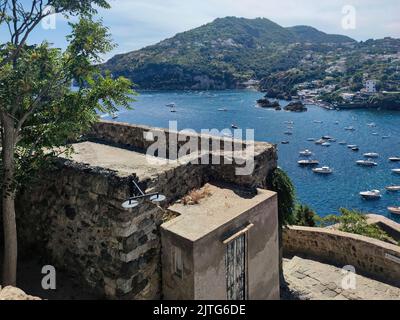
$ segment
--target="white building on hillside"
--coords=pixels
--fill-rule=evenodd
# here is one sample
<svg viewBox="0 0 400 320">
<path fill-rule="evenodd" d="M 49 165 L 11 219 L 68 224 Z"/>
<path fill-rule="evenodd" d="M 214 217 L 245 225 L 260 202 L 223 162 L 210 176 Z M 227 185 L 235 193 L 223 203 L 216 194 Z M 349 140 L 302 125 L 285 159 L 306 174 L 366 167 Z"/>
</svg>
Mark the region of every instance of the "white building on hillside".
<svg viewBox="0 0 400 320">
<path fill-rule="evenodd" d="M 367 80 L 365 84 L 365 88 L 367 93 L 375 93 L 377 92 L 376 87 L 376 82 L 373 80 Z"/>
</svg>

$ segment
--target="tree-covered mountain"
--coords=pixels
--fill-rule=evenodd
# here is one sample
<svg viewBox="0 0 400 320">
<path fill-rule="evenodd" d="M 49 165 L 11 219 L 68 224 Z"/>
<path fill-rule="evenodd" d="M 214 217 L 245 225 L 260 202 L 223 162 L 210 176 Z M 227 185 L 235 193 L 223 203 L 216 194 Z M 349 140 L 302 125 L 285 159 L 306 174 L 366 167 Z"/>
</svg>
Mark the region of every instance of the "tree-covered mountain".
<svg viewBox="0 0 400 320">
<path fill-rule="evenodd" d="M 244 82 L 251 79 L 260 80 L 273 73 L 287 70 L 296 67 L 309 52 L 317 52 L 328 53 L 334 48 L 344 48 L 357 42 L 347 36 L 329 35 L 310 27 L 302 26 L 285 28 L 265 18 L 250 19 L 231 17 L 217 19 L 213 22 L 192 30 L 178 34 L 171 38 L 154 45 L 132 52 L 115 56 L 102 66 L 104 70 L 109 70 L 114 76 L 124 76 L 132 80 L 140 89 L 214 89 L 237 88 Z"/>
</svg>

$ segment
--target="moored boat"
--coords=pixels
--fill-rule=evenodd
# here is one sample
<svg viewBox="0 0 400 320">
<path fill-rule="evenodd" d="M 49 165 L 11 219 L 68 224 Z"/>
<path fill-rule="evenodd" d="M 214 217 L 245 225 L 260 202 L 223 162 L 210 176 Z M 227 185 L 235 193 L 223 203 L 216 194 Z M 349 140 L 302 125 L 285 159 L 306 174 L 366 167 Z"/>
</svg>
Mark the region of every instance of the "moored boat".
<svg viewBox="0 0 400 320">
<path fill-rule="evenodd" d="M 379 154 L 377 153 L 366 153 L 362 156 L 369 158 L 379 158 Z"/>
<path fill-rule="evenodd" d="M 372 190 L 370 191 L 366 191 L 360 192 L 360 196 L 364 198 L 365 199 L 369 200 L 380 199 L 382 196 L 381 192 L 378 190 Z"/>
<path fill-rule="evenodd" d="M 333 171 L 330 167 L 326 166 L 320 168 L 316 168 L 312 169 L 313 172 L 319 174 L 332 174 L 333 172 Z"/>
<path fill-rule="evenodd" d="M 307 150 L 301 151 L 298 153 L 302 156 L 312 156 L 313 154 L 310 150 L 306 149 Z"/>
<path fill-rule="evenodd" d="M 400 174 L 400 169 L 392 169 L 392 172 L 398 174 Z"/>
<path fill-rule="evenodd" d="M 302 166 L 311 166 L 318 165 L 319 163 L 319 161 L 317 160 L 301 160 L 297 162 L 299 163 L 298 164 Z"/>
<path fill-rule="evenodd" d="M 400 186 L 389 186 L 385 188 L 387 189 L 386 190 L 391 192 L 395 192 L 400 191 Z"/>
<path fill-rule="evenodd" d="M 400 162 L 400 157 L 391 157 L 390 156 L 389 161 L 394 162 Z"/>
<path fill-rule="evenodd" d="M 393 214 L 400 215 L 400 207 L 389 207 L 387 208 L 389 212 Z"/>
<path fill-rule="evenodd" d="M 236 125 L 234 124 L 233 124 L 231 124 L 231 128 L 236 129 L 240 128 Z"/>
<path fill-rule="evenodd" d="M 351 126 L 350 127 L 346 127 L 345 130 L 348 131 L 355 131 L 355 128 Z"/>
<path fill-rule="evenodd" d="M 357 164 L 357 165 L 370 167 L 374 166 L 378 166 L 379 165 L 375 162 L 368 160 L 360 160 L 356 162 Z"/>
</svg>

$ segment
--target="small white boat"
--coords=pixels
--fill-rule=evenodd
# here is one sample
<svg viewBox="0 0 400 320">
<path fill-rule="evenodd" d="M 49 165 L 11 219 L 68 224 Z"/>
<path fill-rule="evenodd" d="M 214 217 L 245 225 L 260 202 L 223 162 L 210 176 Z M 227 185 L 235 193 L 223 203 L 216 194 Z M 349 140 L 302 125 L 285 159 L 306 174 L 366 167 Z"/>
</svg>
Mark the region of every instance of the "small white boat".
<svg viewBox="0 0 400 320">
<path fill-rule="evenodd" d="M 359 147 L 355 147 L 350 149 L 353 151 L 358 152 L 360 150 Z"/>
<path fill-rule="evenodd" d="M 346 146 L 350 149 L 356 148 L 359 146 L 355 145 L 348 145 Z"/>
<path fill-rule="evenodd" d="M 322 139 L 325 140 L 333 140 L 334 138 L 330 136 L 323 136 Z"/>
<path fill-rule="evenodd" d="M 366 191 L 360 192 L 360 196 L 367 200 L 380 199 L 382 196 L 381 192 L 378 190 L 373 190 L 371 191 Z"/>
<path fill-rule="evenodd" d="M 396 215 L 400 215 L 400 207 L 389 207 L 387 208 L 389 212 Z"/>
<path fill-rule="evenodd" d="M 400 157 L 391 157 L 390 156 L 389 161 L 394 162 L 400 162 Z"/>
<path fill-rule="evenodd" d="M 380 134 L 376 132 L 375 132 L 373 133 L 372 134 L 372 135 L 377 136 Z"/>
<path fill-rule="evenodd" d="M 109 115 L 113 118 L 111 119 L 117 119 L 119 116 L 119 114 L 117 113 L 113 113 Z"/>
<path fill-rule="evenodd" d="M 379 158 L 379 154 L 377 153 L 365 153 L 363 156 L 367 158 Z"/>
<path fill-rule="evenodd" d="M 398 174 L 400 174 L 400 169 L 392 169 L 392 172 Z"/>
<path fill-rule="evenodd" d="M 374 123 L 368 123 L 367 126 L 372 127 L 376 127 L 376 124 Z"/>
<path fill-rule="evenodd" d="M 375 162 L 368 160 L 360 160 L 356 162 L 357 164 L 357 165 L 370 167 L 377 166 L 379 165 Z"/>
<path fill-rule="evenodd" d="M 219 109 L 218 110 L 218 111 L 222 112 L 226 112 L 229 110 L 225 108 L 221 108 Z"/>
<path fill-rule="evenodd" d="M 293 132 L 289 131 L 284 132 L 285 135 L 293 135 Z"/>
<path fill-rule="evenodd" d="M 292 121 L 285 121 L 284 123 L 289 125 L 293 125 L 295 123 Z"/>
<path fill-rule="evenodd" d="M 298 164 L 302 166 L 311 166 L 318 165 L 319 163 L 319 161 L 315 160 L 301 160 L 297 162 L 299 163 Z"/>
<path fill-rule="evenodd" d="M 345 130 L 348 131 L 355 131 L 355 128 L 351 126 L 350 127 L 346 127 Z"/>
<path fill-rule="evenodd" d="M 313 122 L 317 124 L 321 124 L 324 122 L 319 120 L 314 120 Z"/>
<path fill-rule="evenodd" d="M 330 147 L 331 145 L 331 143 L 327 142 L 325 142 L 321 144 L 321 146 Z"/>
<path fill-rule="evenodd" d="M 325 166 L 321 168 L 316 168 L 312 169 L 313 172 L 319 174 L 332 174 L 333 172 L 333 171 L 330 167 L 326 166 Z"/>
<path fill-rule="evenodd" d="M 290 143 L 289 141 L 282 141 L 281 144 L 286 145 Z"/>
<path fill-rule="evenodd" d="M 313 154 L 310 150 L 306 149 L 306 150 L 300 152 L 299 154 L 302 156 L 312 156 Z"/>
<path fill-rule="evenodd" d="M 347 145 L 347 142 L 345 141 L 341 141 L 340 140 L 339 145 Z"/>
<path fill-rule="evenodd" d="M 312 142 L 313 142 L 317 139 L 313 138 L 308 138 L 307 141 Z"/>
<path fill-rule="evenodd" d="M 327 141 L 323 139 L 318 139 L 320 140 L 315 141 L 315 144 L 321 145 Z"/>
<path fill-rule="evenodd" d="M 173 103 L 166 104 L 166 107 L 173 108 L 177 107 L 176 106 L 176 104 L 174 103 Z"/>
<path fill-rule="evenodd" d="M 390 192 L 396 192 L 400 191 L 400 186 L 389 186 L 385 188 L 387 189 L 386 190 Z"/>
</svg>

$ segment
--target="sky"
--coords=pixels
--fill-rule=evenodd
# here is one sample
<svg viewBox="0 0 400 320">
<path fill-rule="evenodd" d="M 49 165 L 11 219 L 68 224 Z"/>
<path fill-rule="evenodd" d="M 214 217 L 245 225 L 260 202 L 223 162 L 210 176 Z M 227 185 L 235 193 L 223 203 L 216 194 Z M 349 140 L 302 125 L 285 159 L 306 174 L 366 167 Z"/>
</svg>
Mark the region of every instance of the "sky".
<svg viewBox="0 0 400 320">
<path fill-rule="evenodd" d="M 99 10 L 99 16 L 109 28 L 113 38 L 118 47 L 103 59 L 107 59 L 118 53 L 123 53 L 139 49 L 148 45 L 154 44 L 177 33 L 191 29 L 212 21 L 218 17 L 233 16 L 250 18 L 265 17 L 285 27 L 297 25 L 309 25 L 328 33 L 345 34 L 359 41 L 374 38 L 382 38 L 388 36 L 400 38 L 400 0 L 249 0 L 110 0 L 111 10 Z M 46 40 L 51 42 L 58 47 L 66 47 L 65 35 L 70 31 L 64 17 L 55 17 L 55 29 L 39 27 L 33 36 L 32 42 Z M 4 40 L 6 30 L 0 28 L 0 41 Z"/>
</svg>

